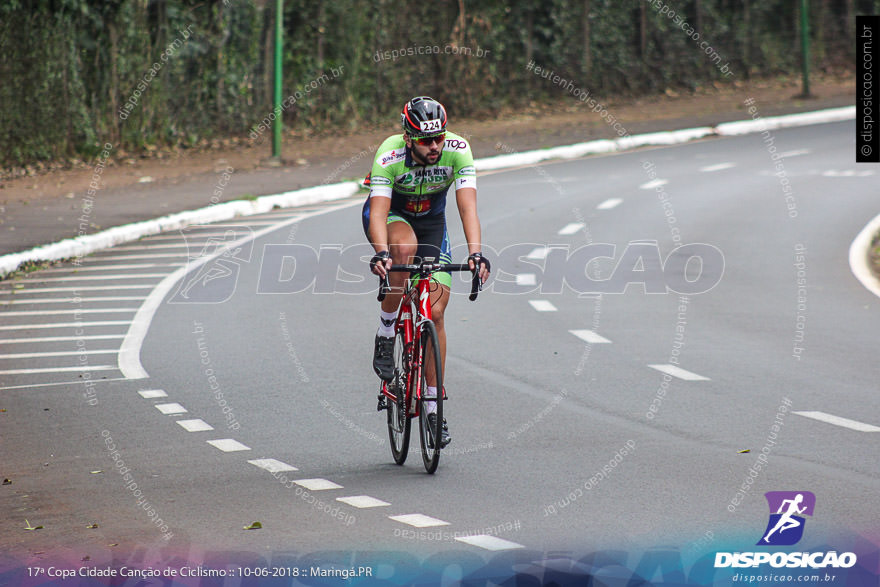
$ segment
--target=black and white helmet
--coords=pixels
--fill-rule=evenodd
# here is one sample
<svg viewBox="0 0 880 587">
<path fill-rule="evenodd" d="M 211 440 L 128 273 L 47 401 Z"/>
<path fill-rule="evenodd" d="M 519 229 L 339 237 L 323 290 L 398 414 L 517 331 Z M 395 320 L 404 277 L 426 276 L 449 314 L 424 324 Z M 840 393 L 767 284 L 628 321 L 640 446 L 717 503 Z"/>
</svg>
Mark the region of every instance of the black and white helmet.
<svg viewBox="0 0 880 587">
<path fill-rule="evenodd" d="M 447 117 L 445 108 L 437 101 L 427 96 L 420 96 L 412 99 L 404 105 L 401 115 L 401 120 L 404 131 L 411 137 L 420 137 L 434 135 L 446 131 Z"/>
</svg>

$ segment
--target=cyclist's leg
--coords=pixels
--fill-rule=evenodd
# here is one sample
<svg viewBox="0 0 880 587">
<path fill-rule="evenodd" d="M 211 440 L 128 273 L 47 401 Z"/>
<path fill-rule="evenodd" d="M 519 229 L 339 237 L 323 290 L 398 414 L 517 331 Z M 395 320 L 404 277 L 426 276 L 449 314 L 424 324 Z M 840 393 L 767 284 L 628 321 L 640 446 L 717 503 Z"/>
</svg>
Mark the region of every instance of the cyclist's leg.
<svg viewBox="0 0 880 587">
<path fill-rule="evenodd" d="M 388 224 L 388 239 L 393 264 L 404 264 L 411 263 L 413 258 L 417 254 L 418 242 L 411 226 L 404 220 L 389 213 Z M 398 309 L 402 295 L 404 285 L 409 275 L 404 272 L 391 272 L 389 276 L 389 283 L 392 289 L 386 296 L 381 305 L 383 312 L 393 312 Z"/>
</svg>

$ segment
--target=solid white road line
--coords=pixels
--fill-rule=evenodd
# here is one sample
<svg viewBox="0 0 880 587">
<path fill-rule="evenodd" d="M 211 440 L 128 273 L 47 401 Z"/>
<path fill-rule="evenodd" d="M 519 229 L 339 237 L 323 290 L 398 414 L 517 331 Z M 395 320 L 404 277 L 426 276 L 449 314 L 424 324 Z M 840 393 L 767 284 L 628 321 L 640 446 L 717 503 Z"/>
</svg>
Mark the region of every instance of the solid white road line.
<svg viewBox="0 0 880 587">
<path fill-rule="evenodd" d="M 880 431 L 880 427 L 829 414 L 819 411 L 796 411 L 792 413 L 827 423 L 861 432 L 876 432 Z"/>
<path fill-rule="evenodd" d="M 0 295 L 13 295 L 17 297 L 33 293 L 48 293 L 69 292 L 92 291 L 117 290 L 134 289 L 150 289 L 153 284 L 139 284 L 135 285 L 94 286 L 52 287 L 54 288 L 25 288 L 10 290 L 0 290 Z"/>
<path fill-rule="evenodd" d="M 123 270 L 149 268 L 164 267 L 173 267 L 180 266 L 184 263 L 157 263 L 135 264 L 120 264 L 77 266 L 61 267 L 41 270 L 40 274 L 49 273 L 53 273 L 66 272 L 78 274 L 82 272 L 114 270 Z"/>
<path fill-rule="evenodd" d="M 647 366 L 669 375 L 683 380 L 694 381 L 706 381 L 710 380 L 709 378 L 693 373 L 671 364 L 656 364 Z"/>
<path fill-rule="evenodd" d="M 106 326 L 129 325 L 131 321 L 94 321 L 92 322 L 78 322 L 56 323 L 30 324 L 23 324 L 0 326 L 0 330 L 19 330 L 34 329 L 57 328 L 79 328 L 89 326 Z"/>
<path fill-rule="evenodd" d="M 82 281 L 101 281 L 121 279 L 153 279 L 165 277 L 168 273 L 147 273 L 143 274 L 119 274 L 95 276 L 52 277 L 43 279 L 39 278 L 38 274 L 34 274 L 27 282 L 34 283 L 61 282 Z"/>
<path fill-rule="evenodd" d="M 156 398 L 167 397 L 167 393 L 163 390 L 156 389 L 154 390 L 141 390 L 137 392 L 142 398 L 147 399 L 152 399 Z"/>
<path fill-rule="evenodd" d="M 570 333 L 588 343 L 594 344 L 611 343 L 611 341 L 591 330 L 569 330 Z"/>
<path fill-rule="evenodd" d="M 669 180 L 663 179 L 655 179 L 648 182 L 644 183 L 639 186 L 639 189 L 648 190 L 654 189 L 662 186 L 667 184 Z"/>
<path fill-rule="evenodd" d="M 218 439 L 205 442 L 224 452 L 231 452 L 251 450 L 249 447 L 233 439 Z"/>
<path fill-rule="evenodd" d="M 621 204 L 624 200 L 620 198 L 610 198 L 599 204 L 597 207 L 598 210 L 609 210 L 614 208 Z"/>
<path fill-rule="evenodd" d="M 537 311 L 542 312 L 554 312 L 558 309 L 550 302 L 546 300 L 529 300 L 529 304 Z"/>
<path fill-rule="evenodd" d="M 7 370 L 0 370 L 0 375 L 28 374 L 49 373 L 74 372 L 87 372 L 100 371 L 117 370 L 117 366 L 113 365 L 83 365 L 85 366 L 71 367 L 49 368 L 23 369 Z"/>
<path fill-rule="evenodd" d="M 290 471 L 299 471 L 296 467 L 275 459 L 269 458 L 260 459 L 248 460 L 249 463 L 265 470 L 271 473 Z"/>
<path fill-rule="evenodd" d="M 787 151 L 779 154 L 781 158 L 789 158 L 809 154 L 812 152 L 808 149 L 802 149 L 798 150 Z"/>
<path fill-rule="evenodd" d="M 181 404 L 174 402 L 173 403 L 161 404 L 156 404 L 155 406 L 162 414 L 167 415 L 174 415 L 188 412 Z"/>
<path fill-rule="evenodd" d="M 145 378 L 149 376 L 140 362 L 140 350 L 153 316 L 168 293 L 184 276 L 232 249 L 270 233 L 308 218 L 359 205 L 359 200 L 352 200 L 340 204 L 332 205 L 312 213 L 298 216 L 251 233 L 244 237 L 233 242 L 227 243 L 211 254 L 195 259 L 184 267 L 179 268 L 160 281 L 151 292 L 136 314 L 121 346 L 118 362 L 120 371 L 129 379 Z"/>
<path fill-rule="evenodd" d="M 516 277 L 516 284 L 519 285 L 526 285 L 524 286 L 536 285 L 536 274 L 517 274 Z"/>
<path fill-rule="evenodd" d="M 197 232 L 193 231 L 185 234 L 174 234 L 154 236 L 148 237 L 148 240 L 138 241 L 143 244 L 148 245 L 155 241 L 182 240 L 189 240 L 198 238 L 221 237 L 226 235 L 226 231 L 207 231 Z M 194 227 L 188 227 L 187 230 L 192 230 Z M 212 229 L 217 227 L 209 225 Z"/>
<path fill-rule="evenodd" d="M 472 536 L 455 537 L 455 540 L 492 551 L 497 551 L 524 548 L 524 546 L 520 544 L 489 535 L 470 535 Z"/>
<path fill-rule="evenodd" d="M 136 312 L 138 308 L 111 308 L 107 309 L 80 309 L 58 310 L 30 311 L 16 311 L 6 312 L 0 311 L 0 316 L 8 317 L 11 316 L 37 316 L 56 315 L 79 314 L 107 313 Z"/>
<path fill-rule="evenodd" d="M 89 355 L 110 354 L 114 354 L 118 352 L 118 350 L 113 349 L 109 350 L 96 350 L 88 351 L 84 350 L 78 351 L 62 351 L 42 352 L 26 353 L 0 354 L 0 360 L 9 359 L 21 359 L 34 358 L 55 357 L 72 356 Z"/>
<path fill-rule="evenodd" d="M 700 172 L 713 172 L 717 171 L 724 170 L 736 167 L 736 164 L 731 162 L 726 162 L 713 165 L 706 166 L 699 169 Z"/>
<path fill-rule="evenodd" d="M 104 297 L 82 298 L 49 298 L 27 299 L 17 299 L 10 301 L 0 301 L 0 306 L 13 305 L 42 304 L 61 303 L 71 304 L 76 303 L 106 302 L 125 301 L 138 301 L 146 299 L 146 296 L 121 296 L 119 297 Z"/>
<path fill-rule="evenodd" d="M 360 496 L 341 497 L 336 499 L 336 500 L 347 504 L 357 508 L 367 508 L 389 506 L 392 504 L 376 498 L 364 495 L 358 495 Z"/>
<path fill-rule="evenodd" d="M 196 432 L 213 430 L 214 428 L 210 425 L 200 419 L 193 419 L 189 420 L 178 420 L 177 423 L 184 428 L 187 432 Z"/>
<path fill-rule="evenodd" d="M 438 526 L 449 525 L 449 523 L 423 514 L 408 514 L 404 515 L 388 516 L 391 519 L 401 523 L 420 528 Z"/>
<path fill-rule="evenodd" d="M 0 339 L 0 344 L 34 343 L 55 342 L 62 342 L 84 340 L 118 339 L 124 338 L 123 334 L 114 334 L 112 335 L 100 335 L 78 336 L 43 337 L 37 338 L 4 339 Z"/>
<path fill-rule="evenodd" d="M 880 230 L 880 214 L 874 218 L 860 231 L 851 244 L 849 250 L 849 262 L 851 270 L 854 275 L 863 286 L 875 295 L 880 297 L 880 280 L 873 273 L 868 263 L 867 255 L 874 235 Z"/>
<path fill-rule="evenodd" d="M 573 235 L 586 226 L 584 223 L 577 222 L 579 223 L 571 223 L 565 226 L 559 230 L 557 234 L 562 235 Z"/>
<path fill-rule="evenodd" d="M 316 491 L 336 489 L 340 489 L 344 487 L 324 478 L 314 478 L 310 479 L 306 479 L 294 480 L 295 483 L 311 491 Z"/>
<path fill-rule="evenodd" d="M 82 386 L 84 382 L 81 378 L 75 381 L 32 384 L 0 387 L 0 390 L 10 390 L 32 388 L 37 388 L 59 386 Z M 93 382 L 100 383 L 120 381 L 125 381 L 125 378 L 102 378 Z"/>
<path fill-rule="evenodd" d="M 109 261 L 113 262 L 123 260 L 153 260 L 159 258 L 176 258 L 180 259 L 186 256 L 182 253 L 158 253 L 146 254 L 124 255 L 102 254 L 95 253 L 91 256 L 83 258 L 83 263 L 87 265 L 92 263 L 104 261 Z M 112 248 L 107 251 L 112 251 Z M 106 251 L 101 252 L 106 254 Z"/>
<path fill-rule="evenodd" d="M 544 259 L 548 256 L 550 249 L 546 247 L 538 247 L 533 250 L 528 254 L 526 258 L 536 260 L 540 260 Z"/>
</svg>

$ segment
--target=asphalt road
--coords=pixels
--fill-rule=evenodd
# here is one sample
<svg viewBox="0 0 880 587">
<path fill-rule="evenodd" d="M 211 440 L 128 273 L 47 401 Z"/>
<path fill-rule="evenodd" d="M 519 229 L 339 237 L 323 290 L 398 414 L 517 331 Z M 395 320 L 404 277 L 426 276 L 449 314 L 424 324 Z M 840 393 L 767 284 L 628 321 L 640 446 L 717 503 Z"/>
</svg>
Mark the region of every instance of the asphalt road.
<svg viewBox="0 0 880 587">
<path fill-rule="evenodd" d="M 91 256 L 77 270 L 69 265 L 0 284 L 2 311 L 0 374 L 3 470 L 13 484 L 1 488 L 2 550 L 19 563 L 47 552 L 96 558 L 113 556 L 113 548 L 233 561 L 278 561 L 288 552 L 339 551 L 328 560 L 358 552 L 395 551 L 398 561 L 445 555 L 468 562 L 503 552 L 523 560 L 572 556 L 598 550 L 635 552 L 671 546 L 690 562 L 717 549 L 751 549 L 767 522 L 766 491 L 811 491 L 818 502 L 807 529 L 812 543 L 867 540 L 880 520 L 876 346 L 880 301 L 853 278 L 846 260 L 850 241 L 877 212 L 875 168 L 853 163 L 852 122 L 774 131 L 771 142 L 752 135 L 483 174 L 479 184 L 480 214 L 495 281 L 474 304 L 466 301 L 467 282 L 458 283 L 446 317 L 449 340 L 446 411 L 453 439 L 434 476 L 426 475 L 415 448 L 403 468 L 392 464 L 383 416 L 375 411 L 376 381 L 369 366 L 376 323 L 375 283 L 367 276 L 358 198 L 147 239 Z M 452 243 L 464 241 L 453 204 L 448 207 Z M 185 265 L 188 257 L 205 260 L 198 281 Z M 211 239 L 242 240 L 241 246 L 223 253 Z M 130 471 L 128 480 L 114 468 L 114 449 Z M 315 271 L 309 252 L 323 249 Z M 44 529 L 24 532 L 24 518 Z M 242 529 L 257 520 L 262 530 Z"/>
</svg>

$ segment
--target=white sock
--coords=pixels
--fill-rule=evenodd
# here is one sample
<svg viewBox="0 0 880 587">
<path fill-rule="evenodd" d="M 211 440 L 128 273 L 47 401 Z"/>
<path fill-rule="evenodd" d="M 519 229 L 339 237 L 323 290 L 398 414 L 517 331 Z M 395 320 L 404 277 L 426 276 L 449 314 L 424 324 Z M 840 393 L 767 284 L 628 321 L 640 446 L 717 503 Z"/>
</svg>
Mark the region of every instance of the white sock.
<svg viewBox="0 0 880 587">
<path fill-rule="evenodd" d="M 380 310 L 380 325 L 377 334 L 384 337 L 393 337 L 395 334 L 395 324 L 397 316 L 397 312 L 385 312 Z"/>
<path fill-rule="evenodd" d="M 437 386 L 426 386 L 426 390 L 424 396 L 426 398 L 437 398 Z M 426 401 L 425 406 L 428 413 L 436 413 L 436 401 Z"/>
</svg>

